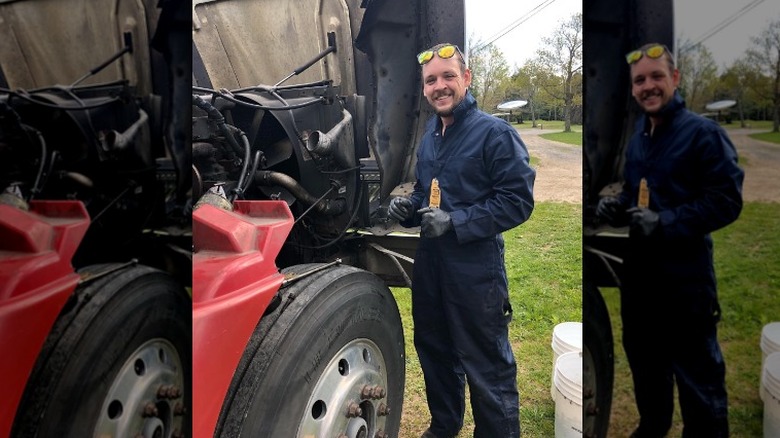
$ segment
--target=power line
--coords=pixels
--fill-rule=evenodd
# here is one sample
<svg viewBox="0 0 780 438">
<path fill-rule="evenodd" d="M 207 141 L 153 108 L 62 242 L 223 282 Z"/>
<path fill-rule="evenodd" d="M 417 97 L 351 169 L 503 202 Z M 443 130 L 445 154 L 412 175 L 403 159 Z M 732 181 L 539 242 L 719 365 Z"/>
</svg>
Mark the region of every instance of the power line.
<svg viewBox="0 0 780 438">
<path fill-rule="evenodd" d="M 540 12 L 545 8 L 557 0 L 544 0 L 543 2 L 535 7 L 530 11 L 513 22 L 493 36 L 489 38 L 487 42 L 479 44 L 471 51 L 476 52 L 485 48 L 517 27 Z"/>
<path fill-rule="evenodd" d="M 695 41 L 678 50 L 681 54 L 696 47 L 708 39 L 724 29 L 729 25 L 764 1 L 765 0 L 755 0 L 748 4 L 707 31 L 696 39 Z"/>
</svg>

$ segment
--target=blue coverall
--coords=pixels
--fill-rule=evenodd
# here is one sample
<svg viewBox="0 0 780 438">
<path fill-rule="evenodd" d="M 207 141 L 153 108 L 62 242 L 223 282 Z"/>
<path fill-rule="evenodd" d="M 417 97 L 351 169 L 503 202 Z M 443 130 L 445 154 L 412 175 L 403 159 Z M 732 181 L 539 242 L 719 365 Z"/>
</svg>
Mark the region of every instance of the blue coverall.
<svg viewBox="0 0 780 438">
<path fill-rule="evenodd" d="M 634 380 L 635 396 L 640 416 L 639 436 L 664 436 L 671 426 L 673 410 L 673 385 L 677 382 L 684 425 L 683 437 L 719 437 L 728 435 L 725 365 L 717 339 L 716 325 L 720 318 L 713 261 L 713 243 L 709 233 L 735 221 L 743 208 L 741 191 L 744 174 L 737 164 L 737 153 L 732 143 L 717 123 L 688 111 L 681 96 L 677 92 L 662 112 L 663 121 L 651 135 L 648 115 L 640 117 L 626 153 L 623 190 L 619 198 L 624 207 L 636 207 L 641 179 L 646 178 L 650 192 L 649 209 L 659 214 L 659 226 L 649 238 L 631 231 L 629 249 L 624 261 L 624 274 L 621 287 L 621 310 L 623 325 L 623 342 Z"/>
<path fill-rule="evenodd" d="M 462 427 L 465 407 L 465 383 L 468 379 L 475 425 L 474 438 L 519 437 L 519 398 L 516 386 L 516 364 L 508 337 L 508 326 L 512 311 L 508 296 L 508 283 L 504 263 L 504 244 L 501 233 L 526 221 L 532 213 L 535 172 L 529 165 L 529 155 L 516 130 L 504 121 L 478 110 L 473 96 L 469 92 L 454 111 L 454 123 L 447 127 L 443 136 L 440 117 L 433 117 L 428 123 L 418 151 L 416 171 L 417 182 L 411 199 L 415 210 L 428 206 L 432 178 L 438 178 L 441 192 L 441 209 L 451 214 L 453 229 L 438 238 L 421 238 L 415 259 L 412 283 L 412 295 L 415 342 L 425 379 L 427 399 L 432 418 L 430 430 L 439 438 L 455 436 Z M 409 226 L 420 225 L 420 214 L 402 224 Z"/>
</svg>

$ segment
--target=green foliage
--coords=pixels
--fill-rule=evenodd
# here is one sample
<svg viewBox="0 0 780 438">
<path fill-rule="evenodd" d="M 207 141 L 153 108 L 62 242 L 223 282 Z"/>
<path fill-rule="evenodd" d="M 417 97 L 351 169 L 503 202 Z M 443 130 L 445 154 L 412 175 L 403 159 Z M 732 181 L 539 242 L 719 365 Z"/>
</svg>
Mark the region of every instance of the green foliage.
<svg viewBox="0 0 780 438">
<path fill-rule="evenodd" d="M 729 416 L 731 436 L 737 438 L 762 436 L 762 416 L 763 404 L 758 395 L 761 361 L 760 338 L 763 325 L 780 318 L 780 221 L 780 203 L 747 203 L 739 219 L 731 225 L 714 233 L 715 249 L 715 268 L 718 281 L 718 293 L 723 315 L 719 328 L 719 338 L 727 366 L 726 380 L 729 397 Z M 615 387 L 610 429 L 611 436 L 627 436 L 637 424 L 638 419 L 633 399 L 631 377 L 621 344 L 619 308 L 619 295 L 616 289 L 602 291 L 610 312 L 615 340 Z M 680 436 L 682 421 L 676 405 L 675 425 L 669 436 Z"/>
<path fill-rule="evenodd" d="M 505 257 L 510 289 L 510 298 L 513 308 L 513 319 L 510 325 L 510 338 L 518 365 L 518 386 L 520 393 L 520 411 L 522 434 L 527 437 L 554 437 L 554 405 L 550 393 L 553 354 L 551 348 L 552 330 L 557 323 L 568 321 L 582 321 L 581 303 L 581 243 L 581 204 L 543 203 L 537 205 L 531 218 L 525 223 L 505 233 L 506 251 Z M 413 324 L 411 318 L 411 295 L 409 289 L 393 289 L 403 320 L 407 352 L 406 386 L 400 438 L 417 438 L 428 426 L 430 419 L 426 402 L 422 373 L 413 343 Z M 459 437 L 471 437 L 473 430 L 473 420 L 468 407 L 465 423 Z"/>
</svg>

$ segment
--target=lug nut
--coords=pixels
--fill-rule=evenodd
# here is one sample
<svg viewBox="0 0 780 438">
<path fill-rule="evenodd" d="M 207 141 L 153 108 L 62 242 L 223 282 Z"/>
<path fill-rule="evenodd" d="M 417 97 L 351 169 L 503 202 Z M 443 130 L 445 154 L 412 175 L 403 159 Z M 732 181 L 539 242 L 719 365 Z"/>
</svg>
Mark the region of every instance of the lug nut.
<svg viewBox="0 0 780 438">
<path fill-rule="evenodd" d="M 168 390 L 168 386 L 166 385 L 161 385 L 158 389 L 157 393 L 157 397 L 161 399 L 163 399 L 167 398 Z"/>
<path fill-rule="evenodd" d="M 347 417 L 350 418 L 358 417 L 362 415 L 362 410 L 358 404 L 354 402 L 350 402 L 347 412 Z"/>
<path fill-rule="evenodd" d="M 378 385 L 371 389 L 371 398 L 374 399 L 380 399 L 384 398 L 386 394 L 385 389 Z"/>
<path fill-rule="evenodd" d="M 177 416 L 181 416 L 185 414 L 186 413 L 186 409 L 182 403 L 181 402 L 177 402 L 174 407 L 174 415 Z"/>
<path fill-rule="evenodd" d="M 144 407 L 142 415 L 144 417 L 156 417 L 160 414 L 159 413 L 158 409 L 154 403 L 150 402 L 144 406 Z"/>
<path fill-rule="evenodd" d="M 181 394 L 181 390 L 177 387 L 173 385 L 170 385 L 167 390 L 167 397 L 170 399 L 174 399 L 179 398 Z"/>
<path fill-rule="evenodd" d="M 184 438 L 184 434 L 182 433 L 180 429 L 175 429 L 172 434 L 171 437 L 172 438 Z"/>
<path fill-rule="evenodd" d="M 388 438 L 388 435 L 381 429 L 377 431 L 375 435 L 375 438 Z"/>
<path fill-rule="evenodd" d="M 361 395 L 360 393 L 362 399 L 367 399 L 371 397 L 373 387 L 369 385 L 364 385 L 364 386 L 361 391 Z"/>
<path fill-rule="evenodd" d="M 386 405 L 383 403 L 381 403 L 378 408 L 377 413 L 378 416 L 386 416 L 390 414 L 390 408 Z"/>
</svg>

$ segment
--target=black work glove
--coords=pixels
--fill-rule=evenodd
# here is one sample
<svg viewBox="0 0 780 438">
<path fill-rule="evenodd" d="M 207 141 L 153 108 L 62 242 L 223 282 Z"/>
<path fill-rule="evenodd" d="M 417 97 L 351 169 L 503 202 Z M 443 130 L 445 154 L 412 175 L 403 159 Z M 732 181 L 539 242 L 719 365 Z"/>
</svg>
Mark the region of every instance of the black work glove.
<svg viewBox="0 0 780 438">
<path fill-rule="evenodd" d="M 630 217 L 630 224 L 631 230 L 643 236 L 650 236 L 657 230 L 659 223 L 659 214 L 647 208 L 634 207 L 627 210 L 626 212 Z"/>
<path fill-rule="evenodd" d="M 390 202 L 388 210 L 389 215 L 400 222 L 411 218 L 413 211 L 413 206 L 412 202 L 409 198 L 401 197 L 396 197 Z"/>
<path fill-rule="evenodd" d="M 451 229 L 453 227 L 450 215 L 446 212 L 438 208 L 433 208 L 427 207 L 417 211 L 418 214 L 422 214 L 421 223 L 421 233 L 423 237 L 433 238 L 441 236 Z"/>
<path fill-rule="evenodd" d="M 621 214 L 622 206 L 618 198 L 610 196 L 600 198 L 596 211 L 596 216 L 610 223 L 615 222 L 619 214 Z"/>
</svg>

